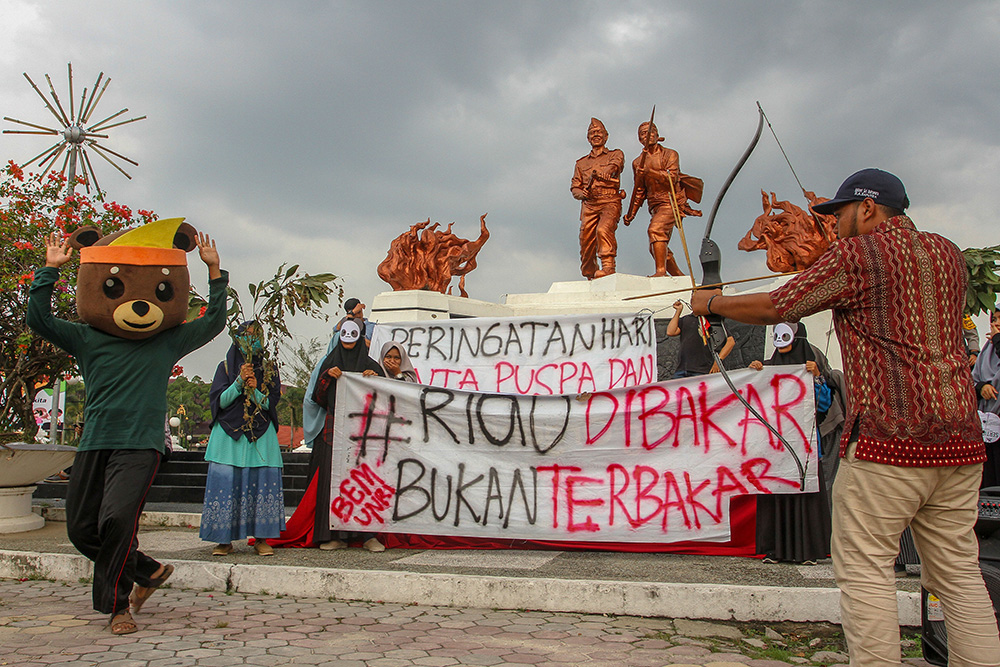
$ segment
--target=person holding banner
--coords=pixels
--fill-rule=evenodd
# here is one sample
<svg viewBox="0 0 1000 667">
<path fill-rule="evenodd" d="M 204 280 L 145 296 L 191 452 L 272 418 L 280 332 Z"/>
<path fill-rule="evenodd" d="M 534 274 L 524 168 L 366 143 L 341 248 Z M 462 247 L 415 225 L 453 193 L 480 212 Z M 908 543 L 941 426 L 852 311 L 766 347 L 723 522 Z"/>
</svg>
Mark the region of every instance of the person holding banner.
<svg viewBox="0 0 1000 667">
<path fill-rule="evenodd" d="M 279 538 L 268 541 L 271 546 L 286 547 L 307 547 L 316 544 L 323 550 L 334 550 L 346 548 L 349 540 L 360 538 L 367 551 L 383 551 L 384 547 L 372 533 L 352 533 L 340 532 L 335 537 L 330 527 L 332 449 L 337 380 L 345 373 L 361 373 L 367 376 L 385 376 L 381 366 L 368 356 L 368 348 L 362 341 L 362 327 L 356 319 L 348 318 L 341 323 L 335 344 L 320 366 L 312 398 L 326 413 L 322 432 L 314 441 L 310 462 L 310 484 L 299 505 Z"/>
<path fill-rule="evenodd" d="M 327 413 L 320 456 L 315 457 L 318 463 L 316 496 L 317 501 L 314 539 L 322 550 L 336 550 L 346 548 L 349 540 L 360 539 L 365 549 L 374 552 L 384 551 L 384 547 L 373 533 L 360 533 L 339 531 L 335 538 L 330 528 L 330 480 L 332 461 L 332 449 L 337 380 L 345 372 L 359 372 L 367 376 L 385 376 L 381 366 L 369 357 L 367 344 L 362 341 L 363 331 L 358 317 L 343 320 L 339 329 L 339 346 L 323 361 L 314 394 L 314 400 L 326 408 Z"/>
<path fill-rule="evenodd" d="M 828 556 L 830 551 L 831 520 L 823 467 L 818 470 L 820 491 L 806 494 L 757 494 L 756 532 L 757 552 L 764 555 L 763 563 L 788 562 L 811 565 Z M 799 323 L 780 323 L 773 328 L 773 341 L 775 350 L 770 359 L 764 362 L 754 360 L 749 367 L 759 371 L 765 366 L 804 366 L 814 379 L 817 422 L 825 419 L 833 401 L 831 387 L 827 380 L 830 369 L 825 356 L 807 341 L 805 325 Z"/>
<path fill-rule="evenodd" d="M 813 207 L 817 213 L 835 215 L 839 237 L 815 263 L 771 293 L 723 295 L 720 290 L 696 290 L 691 299 L 695 314 L 720 316 L 752 324 L 777 324 L 832 308 L 837 337 L 841 343 L 850 398 L 840 451 L 841 462 L 833 490 L 833 565 L 841 596 L 842 622 L 853 665 L 899 665 L 901 658 L 896 591 L 892 569 L 903 530 L 910 525 L 922 563 L 922 584 L 943 602 L 950 665 L 1000 665 L 1000 632 L 978 562 L 978 541 L 974 531 L 985 450 L 967 355 L 962 345 L 962 319 L 969 277 L 963 255 L 952 242 L 936 234 L 918 231 L 904 212 L 910 202 L 899 178 L 879 169 L 864 169 L 846 178 L 833 199 Z"/>
</svg>

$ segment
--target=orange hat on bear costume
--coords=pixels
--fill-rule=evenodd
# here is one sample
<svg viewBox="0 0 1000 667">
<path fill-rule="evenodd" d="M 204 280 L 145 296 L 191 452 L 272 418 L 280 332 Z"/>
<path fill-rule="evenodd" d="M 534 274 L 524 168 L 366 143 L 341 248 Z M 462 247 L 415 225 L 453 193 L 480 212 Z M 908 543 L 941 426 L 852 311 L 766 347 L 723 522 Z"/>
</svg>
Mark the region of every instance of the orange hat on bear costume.
<svg viewBox="0 0 1000 667">
<path fill-rule="evenodd" d="M 181 228 L 184 223 L 185 218 L 170 218 L 156 221 L 103 238 L 98 237 L 91 245 L 81 247 L 80 251 L 81 263 L 110 263 L 136 265 L 182 266 L 187 264 L 186 253 L 193 249 L 192 242 L 195 235 L 182 233 Z"/>
</svg>

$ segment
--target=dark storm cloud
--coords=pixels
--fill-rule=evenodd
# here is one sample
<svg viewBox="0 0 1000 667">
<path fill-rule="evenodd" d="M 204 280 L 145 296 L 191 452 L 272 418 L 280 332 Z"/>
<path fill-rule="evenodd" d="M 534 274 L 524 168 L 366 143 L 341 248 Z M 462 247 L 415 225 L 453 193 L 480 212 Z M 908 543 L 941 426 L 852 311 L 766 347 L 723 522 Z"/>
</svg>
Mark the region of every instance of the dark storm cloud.
<svg viewBox="0 0 1000 667">
<path fill-rule="evenodd" d="M 806 188 L 829 196 L 848 173 L 868 165 L 897 172 L 909 188 L 917 225 L 947 234 L 961 246 L 995 244 L 992 193 L 998 177 L 1000 10 L 989 2 L 573 2 L 258 2 L 84 3 L 0 0 L 4 17 L 0 112 L 31 121 L 46 117 L 20 72 L 65 86 L 65 62 L 73 61 L 79 90 L 104 69 L 114 80 L 101 106 L 109 114 L 123 106 L 150 118 L 113 134 L 110 144 L 141 162 L 130 182 L 98 164 L 100 183 L 115 199 L 170 215 L 187 215 L 218 237 L 237 286 L 262 278 L 284 260 L 345 275 L 348 290 L 369 300 L 386 287 L 374 273 L 391 240 L 419 219 L 456 223 L 457 234 L 474 237 L 483 212 L 493 233 L 468 284 L 472 296 L 494 301 L 503 293 L 545 291 L 553 281 L 578 279 L 578 204 L 568 192 L 574 161 L 588 150 L 585 133 L 591 115 L 604 120 L 613 146 L 637 156 L 636 126 L 657 106 L 657 122 L 667 145 L 680 150 L 682 169 L 705 180 L 704 214 L 754 131 L 760 99 Z M 799 188 L 768 129 L 722 205 L 714 233 L 723 248 L 727 278 L 764 273 L 763 253 L 745 254 L 734 247 L 759 213 L 762 187 L 801 205 Z M 650 271 L 643 212 L 631 227 L 619 229 L 619 270 L 642 275 Z M 33 138 L 0 136 L 3 160 L 28 158 L 42 149 Z M 706 218 L 686 221 L 688 244 L 696 254 Z M 326 332 L 322 325 L 305 324 L 310 336 Z"/>
</svg>

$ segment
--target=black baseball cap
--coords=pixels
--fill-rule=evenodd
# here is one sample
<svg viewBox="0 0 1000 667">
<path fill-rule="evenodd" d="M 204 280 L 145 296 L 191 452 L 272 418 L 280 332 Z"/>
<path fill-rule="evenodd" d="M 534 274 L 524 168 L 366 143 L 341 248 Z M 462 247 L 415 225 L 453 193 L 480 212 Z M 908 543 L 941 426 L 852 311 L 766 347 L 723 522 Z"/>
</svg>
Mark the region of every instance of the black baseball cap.
<svg viewBox="0 0 1000 667">
<path fill-rule="evenodd" d="M 355 308 L 361 303 L 359 299 L 355 298 L 350 298 L 344 302 L 344 308 L 347 313 L 352 313 Z"/>
<path fill-rule="evenodd" d="M 820 214 L 831 214 L 841 205 L 848 202 L 859 201 L 870 198 L 877 204 L 884 205 L 894 209 L 904 210 L 910 205 L 902 182 L 895 175 L 879 169 L 869 168 L 854 173 L 843 182 L 834 198 L 826 202 L 812 206 L 813 210 Z"/>
</svg>

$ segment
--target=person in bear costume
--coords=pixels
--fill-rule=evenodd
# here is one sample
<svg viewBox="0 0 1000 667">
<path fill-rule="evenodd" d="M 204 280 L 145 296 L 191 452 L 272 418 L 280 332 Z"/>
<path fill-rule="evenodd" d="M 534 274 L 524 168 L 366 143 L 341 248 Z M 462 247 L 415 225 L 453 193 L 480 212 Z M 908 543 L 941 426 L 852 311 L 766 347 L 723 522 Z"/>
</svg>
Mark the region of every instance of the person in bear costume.
<svg viewBox="0 0 1000 667">
<path fill-rule="evenodd" d="M 46 264 L 36 271 L 30 290 L 27 323 L 37 334 L 75 356 L 87 389 L 84 430 L 70 477 L 66 505 L 68 537 L 77 549 L 94 563 L 93 600 L 95 610 L 111 615 L 110 628 L 114 634 L 130 634 L 138 629 L 130 610 L 138 611 L 149 596 L 169 578 L 174 569 L 138 551 L 137 530 L 146 497 L 165 452 L 164 423 L 167 410 L 166 387 L 173 368 L 182 357 L 212 340 L 225 326 L 228 273 L 221 270 L 215 242 L 178 218 L 160 220 L 104 237 L 94 227 L 83 227 L 62 241 L 51 234 L 46 244 Z M 70 260 L 74 248 L 81 250 L 76 299 L 81 324 L 55 318 L 51 312 L 51 294 L 61 266 Z M 210 299 L 204 316 L 185 324 L 190 286 L 186 253 L 197 247 L 209 273 Z"/>
</svg>

